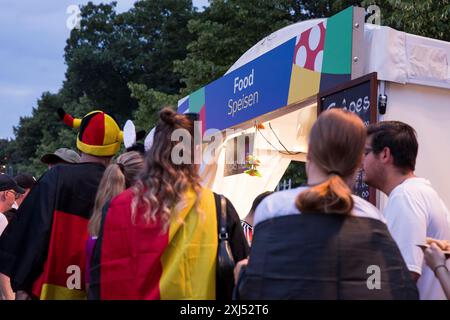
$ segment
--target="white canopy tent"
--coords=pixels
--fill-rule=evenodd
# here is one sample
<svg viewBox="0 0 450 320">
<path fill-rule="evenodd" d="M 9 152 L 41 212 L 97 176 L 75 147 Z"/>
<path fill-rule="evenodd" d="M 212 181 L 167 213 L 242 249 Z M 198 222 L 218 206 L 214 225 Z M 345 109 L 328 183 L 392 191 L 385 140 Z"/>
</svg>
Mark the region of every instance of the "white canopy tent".
<svg viewBox="0 0 450 320">
<path fill-rule="evenodd" d="M 449 64 L 450 56 L 450 43 L 409 34 L 386 27 L 365 24 L 364 33 L 364 74 L 378 72 L 378 91 L 388 96 L 387 112 L 383 115 L 378 115 L 378 120 L 400 120 L 413 126 L 417 131 L 419 143 L 419 151 L 416 170 L 417 175 L 429 179 L 448 207 L 450 207 L 450 72 Z M 254 177 L 244 174 L 224 176 L 225 144 L 220 148 L 218 165 L 203 168 L 204 182 L 215 191 L 228 197 L 233 203 L 241 218 L 247 214 L 255 197 L 262 192 L 275 189 L 291 160 L 306 161 L 307 137 L 317 113 L 315 99 L 309 99 L 296 105 L 292 112 L 263 123 L 267 129 L 270 123 L 276 135 L 270 130 L 265 129 L 255 135 L 254 154 L 262 163 L 260 170 L 263 177 Z M 267 36 L 250 49 L 229 69 L 228 73 L 246 64 L 323 20 L 316 19 L 290 25 Z M 277 135 L 288 150 L 297 153 L 292 155 L 278 151 L 284 150 L 276 138 Z M 378 204 L 381 209 L 384 205 L 385 197 L 378 195 Z M 244 131 L 243 133 L 255 132 L 255 127 Z"/>
</svg>

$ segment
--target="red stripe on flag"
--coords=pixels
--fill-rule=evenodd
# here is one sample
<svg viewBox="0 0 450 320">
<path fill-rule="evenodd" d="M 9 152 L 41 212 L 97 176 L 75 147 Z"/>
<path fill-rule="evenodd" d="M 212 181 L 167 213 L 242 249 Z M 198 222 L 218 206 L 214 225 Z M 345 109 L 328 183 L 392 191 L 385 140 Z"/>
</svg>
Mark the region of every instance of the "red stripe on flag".
<svg viewBox="0 0 450 320">
<path fill-rule="evenodd" d="M 36 281 L 33 286 L 33 294 L 39 297 L 42 289 L 42 284 L 49 284 L 67 287 L 67 281 L 73 273 L 68 273 L 69 267 L 74 266 L 79 267 L 81 272 L 80 275 L 81 289 L 85 289 L 84 278 L 85 280 L 86 252 L 85 248 L 88 235 L 87 230 L 88 219 L 82 217 L 55 210 L 53 220 L 52 229 L 47 259 L 45 263 L 43 272 Z"/>
<path fill-rule="evenodd" d="M 104 222 L 103 237 L 101 247 L 100 295 L 101 299 L 147 299 L 156 300 L 160 299 L 160 292 L 159 283 L 163 272 L 161 258 L 168 244 L 168 232 L 163 234 L 159 221 L 147 224 L 137 217 L 137 224 L 132 224 L 131 213 L 131 202 L 134 194 L 131 190 L 127 190 L 112 201 Z M 142 210 L 138 210 L 137 216 L 142 217 Z"/>
</svg>

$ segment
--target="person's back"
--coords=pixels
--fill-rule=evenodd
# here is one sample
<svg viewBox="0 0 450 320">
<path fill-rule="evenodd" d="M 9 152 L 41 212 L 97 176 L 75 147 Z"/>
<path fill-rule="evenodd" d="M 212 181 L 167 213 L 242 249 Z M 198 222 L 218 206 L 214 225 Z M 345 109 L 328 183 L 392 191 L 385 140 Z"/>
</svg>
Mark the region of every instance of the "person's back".
<svg viewBox="0 0 450 320">
<path fill-rule="evenodd" d="M 364 217 L 311 213 L 285 215 L 265 220 L 256 226 L 250 261 L 246 270 L 244 279 L 239 287 L 239 295 L 241 299 L 353 299 L 418 299 L 418 293 L 399 251 L 386 226 L 382 221 Z"/>
<path fill-rule="evenodd" d="M 406 180 L 394 188 L 391 192 L 386 206 L 383 212 L 386 218 L 389 229 L 401 250 L 404 256 L 405 260 L 409 262 L 408 267 L 411 271 L 415 271 L 421 275 L 417 283 L 420 293 L 421 299 L 445 299 L 445 295 L 438 280 L 435 276 L 433 272 L 425 263 L 422 259 L 422 250 L 416 245 L 425 244 L 424 238 L 428 237 L 436 239 L 450 239 L 450 215 L 448 210 L 443 202 L 437 193 L 432 187 L 431 183 L 425 179 L 414 177 Z M 426 230 L 426 234 L 422 233 Z"/>
<path fill-rule="evenodd" d="M 59 293 L 64 290 L 75 292 L 74 288 L 67 288 L 68 275 L 75 274 L 83 279 L 85 268 L 79 268 L 80 274 L 68 269 L 71 266 L 85 266 L 85 257 L 84 244 L 87 239 L 87 225 L 94 203 L 97 188 L 105 169 L 103 165 L 96 163 L 81 163 L 68 165 L 63 164 L 55 166 L 48 171 L 41 180 L 41 183 L 53 183 L 59 187 L 53 191 L 56 191 L 52 226 L 52 230 L 48 250 L 48 255 L 44 265 L 44 269 L 40 276 L 33 286 L 33 294 L 38 297 L 45 298 L 60 297 Z M 85 296 L 83 284 L 77 288 L 81 290 L 79 298 Z M 26 206 L 35 206 L 35 201 L 26 202 Z M 65 270 L 66 275 L 62 277 L 61 267 Z"/>
<path fill-rule="evenodd" d="M 133 189 L 128 189 L 112 201 L 104 222 L 101 240 L 101 250 L 97 252 L 99 260 L 105 266 L 97 277 L 91 277 L 91 290 L 98 290 L 92 294 L 102 299 L 209 299 L 215 298 L 215 271 L 218 241 L 217 232 L 217 220 L 213 193 L 206 189 L 202 190 L 198 210 L 195 206 L 197 195 L 191 190 L 186 193 L 184 199 L 185 205 L 176 213 L 176 217 L 171 222 L 167 230 L 163 230 L 163 225 L 160 219 L 149 223 L 140 219 L 144 211 L 142 207 L 136 211 L 136 221 L 133 222 L 131 206 L 134 196 Z M 115 268 L 105 267 L 114 264 Z M 140 287 L 144 282 L 146 287 Z"/>
</svg>

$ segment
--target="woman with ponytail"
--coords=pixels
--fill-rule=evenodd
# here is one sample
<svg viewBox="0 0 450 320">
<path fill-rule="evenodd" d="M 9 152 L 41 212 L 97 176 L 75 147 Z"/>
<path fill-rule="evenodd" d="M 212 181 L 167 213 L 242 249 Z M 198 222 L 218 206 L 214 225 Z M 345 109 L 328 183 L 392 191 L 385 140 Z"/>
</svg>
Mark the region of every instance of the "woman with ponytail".
<svg viewBox="0 0 450 320">
<path fill-rule="evenodd" d="M 91 299 L 131 299 L 135 300 L 152 299 L 215 299 L 230 298 L 234 285 L 232 276 L 224 286 L 216 271 L 218 256 L 218 197 L 210 190 L 202 187 L 194 154 L 202 146 L 194 144 L 194 121 L 187 115 L 177 113 L 169 108 L 164 108 L 159 115 L 159 122 L 146 141 L 152 141 L 150 149 L 146 152 L 144 169 L 133 187 L 127 190 L 111 201 L 94 254 L 90 295 Z M 227 232 L 233 257 L 236 262 L 247 257 L 248 247 L 240 225 L 239 218 L 231 203 L 227 201 L 226 209 L 227 217 Z"/>
<path fill-rule="evenodd" d="M 255 211 L 255 227 L 249 263 L 239 280 L 239 296 L 244 299 L 417 299 L 417 291 L 396 244 L 390 235 L 381 214 L 373 205 L 359 197 L 352 194 L 351 190 L 363 157 L 366 135 L 364 124 L 355 114 L 339 109 L 332 109 L 321 114 L 310 131 L 306 168 L 308 178 L 306 186 L 275 193 L 263 200 Z M 369 284 L 371 265 L 378 274 Z"/>
<path fill-rule="evenodd" d="M 265 199 L 257 209 L 255 215 L 255 225 L 269 218 L 292 213 L 309 213 L 336 214 L 363 217 L 376 219 L 384 222 L 382 215 L 373 205 L 359 197 L 352 194 L 351 189 L 355 181 L 357 172 L 361 165 L 364 150 L 366 134 L 364 125 L 360 118 L 349 112 L 338 109 L 333 109 L 322 113 L 311 129 L 307 156 L 306 169 L 308 179 L 306 186 L 277 193 Z M 289 210 L 286 210 L 286 203 L 290 204 Z"/>
<path fill-rule="evenodd" d="M 354 114 L 337 109 L 332 109 L 321 116 L 311 130 L 306 167 L 309 188 L 303 189 L 296 198 L 295 205 L 299 212 L 318 213 L 330 213 L 348 215 L 352 214 L 359 216 L 367 216 L 382 220 L 380 213 L 372 206 L 358 197 L 352 196 L 351 191 L 357 171 L 361 164 L 364 150 L 366 133 L 364 125 L 360 119 Z"/>
</svg>

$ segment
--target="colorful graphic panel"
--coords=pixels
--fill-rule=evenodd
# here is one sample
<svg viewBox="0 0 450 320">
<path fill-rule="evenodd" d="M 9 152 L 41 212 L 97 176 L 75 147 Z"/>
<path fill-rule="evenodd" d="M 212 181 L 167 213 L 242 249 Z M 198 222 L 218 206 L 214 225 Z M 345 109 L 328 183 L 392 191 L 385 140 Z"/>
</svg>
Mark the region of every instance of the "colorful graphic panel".
<svg viewBox="0 0 450 320">
<path fill-rule="evenodd" d="M 200 113 L 203 124 L 203 131 L 212 128 L 221 130 L 232 127 L 283 107 L 287 105 L 300 102 L 320 92 L 343 82 L 350 80 L 351 74 L 351 67 L 353 7 L 349 8 L 312 27 L 259 57 L 180 100 L 178 109 L 180 113 L 191 112 Z"/>
</svg>

